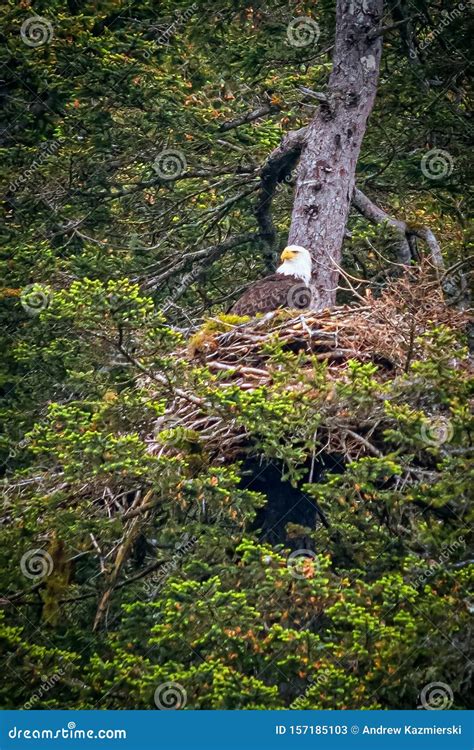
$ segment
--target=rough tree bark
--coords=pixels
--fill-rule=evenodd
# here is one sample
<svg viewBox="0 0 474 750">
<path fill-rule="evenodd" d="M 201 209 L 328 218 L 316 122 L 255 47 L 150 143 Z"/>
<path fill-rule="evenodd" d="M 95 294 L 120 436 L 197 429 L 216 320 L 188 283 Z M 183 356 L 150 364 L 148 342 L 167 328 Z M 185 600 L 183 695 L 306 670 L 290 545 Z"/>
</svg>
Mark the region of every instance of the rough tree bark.
<svg viewBox="0 0 474 750">
<path fill-rule="evenodd" d="M 379 32 L 384 0 L 337 0 L 335 45 L 332 69 L 325 98 L 306 132 L 299 163 L 289 239 L 289 244 L 302 245 L 311 251 L 313 262 L 313 308 L 321 309 L 335 304 L 342 245 L 355 181 L 355 172 L 368 117 L 371 113 L 376 93 L 382 46 L 382 36 Z"/>
</svg>

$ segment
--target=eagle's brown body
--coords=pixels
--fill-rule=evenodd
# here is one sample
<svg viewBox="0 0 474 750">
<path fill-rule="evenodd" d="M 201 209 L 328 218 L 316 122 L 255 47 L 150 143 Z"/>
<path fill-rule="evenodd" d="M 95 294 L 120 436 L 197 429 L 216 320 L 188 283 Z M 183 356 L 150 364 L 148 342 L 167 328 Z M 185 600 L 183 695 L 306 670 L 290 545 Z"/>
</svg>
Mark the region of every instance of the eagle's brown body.
<svg viewBox="0 0 474 750">
<path fill-rule="evenodd" d="M 252 284 L 232 307 L 229 313 L 241 316 L 254 316 L 258 313 L 264 313 L 281 308 L 304 309 L 310 307 L 311 297 L 311 290 L 304 281 L 296 276 L 279 273 L 274 273 Z"/>
</svg>

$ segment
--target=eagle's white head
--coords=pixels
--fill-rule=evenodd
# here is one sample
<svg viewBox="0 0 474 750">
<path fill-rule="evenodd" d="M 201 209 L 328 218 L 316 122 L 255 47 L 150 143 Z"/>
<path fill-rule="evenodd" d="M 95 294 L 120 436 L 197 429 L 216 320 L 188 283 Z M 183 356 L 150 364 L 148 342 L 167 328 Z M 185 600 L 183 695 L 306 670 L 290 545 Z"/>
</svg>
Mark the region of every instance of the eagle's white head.
<svg viewBox="0 0 474 750">
<path fill-rule="evenodd" d="M 277 272 L 286 275 L 292 275 L 303 280 L 306 284 L 310 284 L 312 264 L 310 253 L 306 248 L 296 245 L 288 245 L 281 254 L 282 264 L 277 268 Z"/>
</svg>

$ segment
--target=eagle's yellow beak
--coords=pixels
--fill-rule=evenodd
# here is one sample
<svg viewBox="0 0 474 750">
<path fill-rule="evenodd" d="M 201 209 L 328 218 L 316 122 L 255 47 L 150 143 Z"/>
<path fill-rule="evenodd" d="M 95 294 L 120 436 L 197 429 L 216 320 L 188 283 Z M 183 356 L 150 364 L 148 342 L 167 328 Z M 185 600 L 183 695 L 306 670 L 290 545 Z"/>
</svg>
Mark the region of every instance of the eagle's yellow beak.
<svg viewBox="0 0 474 750">
<path fill-rule="evenodd" d="M 290 248 L 285 248 L 282 253 L 280 257 L 282 261 L 288 260 L 292 260 L 296 255 L 297 254 L 296 252 L 289 249 Z"/>
</svg>

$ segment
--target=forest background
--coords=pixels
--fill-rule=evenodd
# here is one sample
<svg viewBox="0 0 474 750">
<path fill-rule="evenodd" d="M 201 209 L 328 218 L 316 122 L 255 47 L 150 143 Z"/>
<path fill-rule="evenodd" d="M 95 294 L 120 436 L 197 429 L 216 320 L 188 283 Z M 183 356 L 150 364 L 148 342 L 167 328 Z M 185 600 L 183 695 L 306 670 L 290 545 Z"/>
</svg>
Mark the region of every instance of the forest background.
<svg viewBox="0 0 474 750">
<path fill-rule="evenodd" d="M 375 76 L 377 91 L 356 167 L 356 185 L 342 243 L 337 308 L 312 322 L 336 337 L 340 320 L 359 320 L 352 353 L 339 358 L 283 345 L 277 331 L 289 318 L 270 321 L 255 356 L 263 381 L 242 389 L 233 370 L 208 367 L 209 351 L 223 351 L 229 331 L 238 343 L 247 324 L 224 316 L 245 285 L 271 271 L 289 233 L 299 167 L 292 161 L 268 183 L 268 166 L 288 134 L 307 126 L 328 104 L 328 83 L 337 31 L 335 2 L 106 2 L 23 2 L 2 5 L 1 114 L 2 249 L 0 259 L 2 474 L 1 578 L 2 708 L 176 708 L 180 709 L 359 708 L 472 708 L 472 553 L 468 496 L 472 483 L 470 393 L 466 317 L 469 277 L 469 57 L 473 26 L 468 2 L 392 0 L 366 32 L 383 41 L 382 59 L 360 58 L 353 70 Z M 338 1 L 339 12 L 368 15 L 374 0 Z M 370 332 L 380 332 L 378 359 L 373 341 L 361 346 Z M 200 410 L 190 427 L 190 408 Z"/>
</svg>

